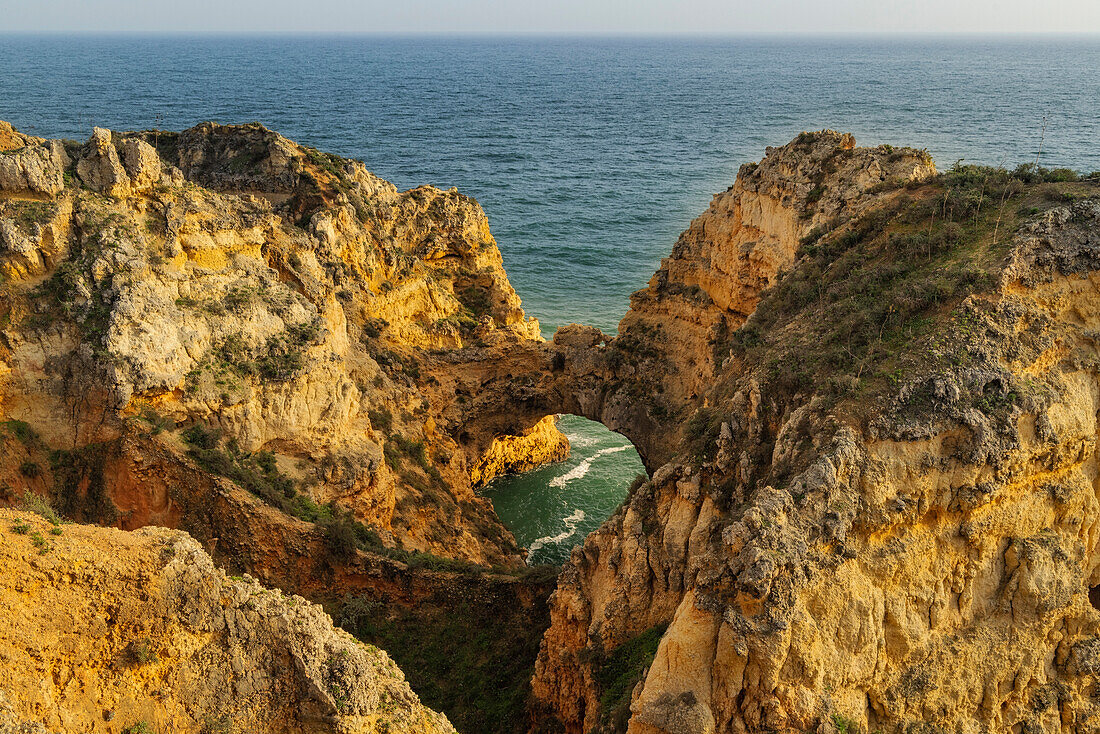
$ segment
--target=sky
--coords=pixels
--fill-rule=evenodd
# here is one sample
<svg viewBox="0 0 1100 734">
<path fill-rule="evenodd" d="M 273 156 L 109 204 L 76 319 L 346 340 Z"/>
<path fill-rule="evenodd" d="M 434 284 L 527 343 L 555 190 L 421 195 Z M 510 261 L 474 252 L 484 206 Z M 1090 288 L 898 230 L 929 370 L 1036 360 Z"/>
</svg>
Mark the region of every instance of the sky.
<svg viewBox="0 0 1100 734">
<path fill-rule="evenodd" d="M 0 0 L 0 32 L 142 32 L 468 34 L 689 34 L 988 33 L 1100 33 L 1100 0 L 377 0 L 190 0 L 184 4 L 176 0 Z"/>
</svg>

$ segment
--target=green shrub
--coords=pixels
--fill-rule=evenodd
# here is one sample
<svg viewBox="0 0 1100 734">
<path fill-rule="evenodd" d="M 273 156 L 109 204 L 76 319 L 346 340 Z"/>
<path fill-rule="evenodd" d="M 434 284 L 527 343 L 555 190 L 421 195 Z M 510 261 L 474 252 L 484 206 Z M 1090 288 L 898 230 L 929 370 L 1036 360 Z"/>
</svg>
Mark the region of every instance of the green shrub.
<svg viewBox="0 0 1100 734">
<path fill-rule="evenodd" d="M 251 305 L 257 295 L 256 289 L 249 286 L 236 285 L 231 287 L 223 298 L 222 303 L 227 309 L 237 313 L 241 313 Z"/>
<path fill-rule="evenodd" d="M 722 414 L 712 409 L 698 409 L 684 428 L 684 440 L 693 458 L 698 462 L 712 461 L 717 453 L 717 441 L 723 420 Z"/>
<path fill-rule="evenodd" d="M 334 556 L 341 559 L 347 559 L 353 556 L 360 547 L 361 543 L 360 528 L 365 530 L 365 526 L 355 520 L 349 512 L 341 510 L 333 513 L 330 517 L 317 523 L 321 529 L 328 551 Z M 377 545 L 381 545 L 380 541 Z"/>
<path fill-rule="evenodd" d="M 605 657 L 597 653 L 597 659 L 593 661 L 594 674 L 601 691 L 600 706 L 601 720 L 614 731 L 623 733 L 628 719 L 631 694 L 646 669 L 652 662 L 667 625 L 658 625 L 621 644 Z"/>
<path fill-rule="evenodd" d="M 26 460 L 20 466 L 20 473 L 27 478 L 36 478 L 40 476 L 41 472 L 40 466 L 34 461 Z"/>
<path fill-rule="evenodd" d="M 29 447 L 33 446 L 39 441 L 39 436 L 29 424 L 24 421 L 13 419 L 3 422 L 4 427 L 23 444 Z"/>
<path fill-rule="evenodd" d="M 297 374 L 304 364 L 303 356 L 300 350 L 295 348 L 285 338 L 277 336 L 269 339 L 265 346 L 265 353 L 256 362 L 260 376 L 268 380 L 285 382 L 291 379 Z"/>
<path fill-rule="evenodd" d="M 1012 173 L 1013 178 L 1025 183 L 1061 183 L 1076 182 L 1081 180 L 1081 176 L 1074 170 L 1066 168 L 1047 169 L 1041 166 L 1036 167 L 1034 163 L 1020 164 Z"/>
<path fill-rule="evenodd" d="M 22 510 L 35 513 L 55 526 L 60 525 L 61 520 L 47 499 L 29 491 L 25 491 L 20 504 Z"/>
<path fill-rule="evenodd" d="M 855 727 L 853 722 L 840 714 L 834 713 L 831 718 L 837 734 L 854 734 Z"/>
<path fill-rule="evenodd" d="M 130 663 L 136 665 L 144 665 L 158 660 L 158 656 L 155 650 L 151 639 L 144 637 L 130 642 L 126 649 L 126 656 Z"/>
<path fill-rule="evenodd" d="M 377 339 L 381 334 L 381 330 L 384 323 L 379 319 L 369 319 L 361 325 L 362 338 L 370 340 Z"/>
<path fill-rule="evenodd" d="M 332 516 L 332 509 L 330 505 L 318 505 L 306 492 L 297 492 L 294 496 L 285 501 L 282 506 L 287 513 L 307 522 L 317 523 Z"/>
<path fill-rule="evenodd" d="M 195 448 L 209 450 L 217 447 L 221 438 L 221 429 L 211 428 L 202 424 L 197 423 L 184 431 L 181 435 L 184 441 Z"/>
<path fill-rule="evenodd" d="M 266 474 L 270 474 L 274 473 L 278 470 L 276 457 L 272 452 L 264 450 L 256 453 L 253 458 L 262 471 Z"/>
<path fill-rule="evenodd" d="M 51 551 L 52 547 L 44 536 L 38 531 L 32 531 L 30 534 L 30 538 L 33 544 L 40 554 L 45 554 Z"/>
<path fill-rule="evenodd" d="M 234 440 L 222 445 L 220 430 L 197 424 L 183 432 L 182 437 L 189 444 L 188 455 L 206 471 L 226 478 L 289 515 L 314 523 L 327 514 L 306 495 L 299 492 L 293 480 L 279 470 L 275 455 L 267 451 L 252 453 L 241 451 Z"/>
<path fill-rule="evenodd" d="M 400 453 L 410 458 L 419 466 L 424 469 L 427 469 L 429 462 L 426 451 L 426 447 L 422 441 L 409 439 L 400 434 L 395 434 L 389 438 Z"/>
<path fill-rule="evenodd" d="M 458 294 L 458 299 L 463 306 L 469 310 L 474 319 L 491 312 L 492 302 L 489 291 L 484 287 L 477 285 L 471 285 L 461 290 Z"/>
<path fill-rule="evenodd" d="M 393 442 L 387 442 L 384 446 L 383 450 L 386 463 L 389 468 L 395 472 L 400 470 L 401 464 L 401 453 L 398 447 Z"/>
<path fill-rule="evenodd" d="M 62 517 L 105 525 L 115 522 L 118 516 L 118 508 L 111 499 L 104 471 L 109 444 L 90 444 L 70 451 L 56 450 L 50 453 L 50 461 L 53 478 L 52 505 Z"/>
<path fill-rule="evenodd" d="M 389 433 L 393 425 L 393 417 L 391 412 L 385 407 L 368 410 L 368 416 L 373 427 L 385 433 Z"/>
</svg>

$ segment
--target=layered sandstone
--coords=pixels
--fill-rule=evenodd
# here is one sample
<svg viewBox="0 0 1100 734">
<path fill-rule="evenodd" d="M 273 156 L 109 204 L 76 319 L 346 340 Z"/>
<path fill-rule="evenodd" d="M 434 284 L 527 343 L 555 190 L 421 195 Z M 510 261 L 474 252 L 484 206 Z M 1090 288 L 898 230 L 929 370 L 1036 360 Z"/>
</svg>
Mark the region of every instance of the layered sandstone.
<svg viewBox="0 0 1100 734">
<path fill-rule="evenodd" d="M 0 618 L 0 726 L 17 731 L 71 731 L 92 732 L 147 731 L 363 732 L 455 732 L 445 717 L 423 707 L 387 654 L 335 628 L 323 610 L 302 598 L 263 587 L 251 577 L 231 578 L 216 568 L 204 550 L 185 533 L 155 527 L 129 532 L 68 524 L 55 526 L 37 515 L 0 510 L 0 551 L 4 572 L 0 577 L 0 598 L 5 612 Z"/>
</svg>

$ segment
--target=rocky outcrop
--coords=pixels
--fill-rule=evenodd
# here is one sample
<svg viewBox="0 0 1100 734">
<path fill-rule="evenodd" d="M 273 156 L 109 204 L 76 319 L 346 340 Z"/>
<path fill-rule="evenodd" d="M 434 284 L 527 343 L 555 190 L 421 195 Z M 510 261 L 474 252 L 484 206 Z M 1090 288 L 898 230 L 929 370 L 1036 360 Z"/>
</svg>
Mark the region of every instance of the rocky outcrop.
<svg viewBox="0 0 1100 734">
<path fill-rule="evenodd" d="M 473 484 L 562 454 L 550 415 L 569 412 L 598 420 L 632 439 L 652 474 L 562 568 L 532 684 L 535 731 L 699 734 L 768 731 L 1087 731 L 1097 727 L 1095 649 L 1099 640 L 1096 468 L 1100 198 L 1095 186 L 1062 172 L 957 167 L 938 175 L 924 151 L 859 147 L 838 132 L 806 133 L 752 165 L 685 232 L 613 336 L 572 324 L 544 343 L 507 282 L 483 212 L 461 194 L 425 188 L 400 193 L 353 162 L 299 146 L 257 125 L 229 128 L 206 124 L 183 133 L 95 134 L 87 146 L 60 146 L 0 130 L 0 143 L 18 153 L 4 170 L 0 265 L 6 276 L 0 405 L 6 417 L 0 491 L 12 503 L 26 490 L 49 495 L 70 515 L 131 528 L 157 522 L 189 530 L 222 564 L 316 597 L 349 591 L 406 595 L 418 551 L 517 568 L 520 552 Z"/>
<path fill-rule="evenodd" d="M 621 333 L 643 354 L 661 352 L 648 369 L 666 388 L 679 428 L 660 456 L 671 456 L 610 520 L 573 552 L 560 577 L 533 684 L 543 720 L 556 720 L 567 732 L 628 731 L 635 734 L 780 731 L 1089 731 L 1097 726 L 1093 653 L 1098 633 L 1095 467 L 1097 398 L 1096 290 L 1100 197 L 1091 183 L 1044 184 L 1037 172 L 958 168 L 936 178 L 914 152 L 852 149 L 846 139 L 827 133 L 803 137 L 742 172 L 728 199 L 691 226 L 648 290 L 635 297 Z M 793 217 L 759 201 L 759 191 L 780 191 L 804 162 L 808 186 L 825 150 L 840 140 L 838 170 L 848 158 L 862 171 L 895 169 L 878 183 L 848 170 L 841 209 L 826 200 L 839 183 L 822 183 L 821 195 L 789 194 Z M 660 640 L 643 655 L 645 639 Z"/>
<path fill-rule="evenodd" d="M 797 259 L 800 241 L 817 228 L 824 229 L 842 218 L 851 219 L 896 193 L 898 186 L 926 179 L 936 171 L 927 153 L 911 149 L 857 148 L 853 136 L 829 131 L 802 135 L 786 147 L 770 148 L 760 163 L 744 165 L 731 189 L 716 195 L 708 209 L 682 234 L 646 289 L 633 294 L 630 308 L 620 325 L 617 347 L 625 356 L 621 370 L 623 384 L 607 402 L 610 420 L 644 449 L 651 470 L 671 459 L 677 447 L 675 426 L 686 417 L 686 406 L 697 406 L 716 380 L 724 356 L 720 344 L 752 314 L 763 292 Z M 635 424 L 647 425 L 644 436 L 633 437 L 628 430 Z"/>
<path fill-rule="evenodd" d="M 901 186 L 919 183 L 936 173 L 928 153 L 907 148 L 857 148 L 851 136 L 827 131 L 803 135 L 787 146 L 772 148 L 760 163 L 745 165 L 732 188 L 715 196 L 711 206 L 681 236 L 646 288 L 632 295 L 630 308 L 613 339 L 592 327 L 569 325 L 558 330 L 549 346 L 534 349 L 512 348 L 507 362 L 478 359 L 463 375 L 469 382 L 455 391 L 476 401 L 478 420 L 499 426 L 497 433 L 519 434 L 547 414 L 572 413 L 598 421 L 631 439 L 650 472 L 672 459 L 679 448 L 680 428 L 720 375 L 721 362 L 729 353 L 724 344 L 754 309 L 761 295 L 797 258 L 801 240 L 895 199 Z M 456 414 L 455 423 L 469 419 Z"/>
<path fill-rule="evenodd" d="M 8 123 L 0 121 L 0 191 L 38 197 L 57 196 L 65 187 L 64 173 L 69 161 L 63 143 L 59 141 L 48 141 L 23 135 L 14 130 Z"/>
<path fill-rule="evenodd" d="M 48 460 L 48 452 L 148 445 L 128 438 L 151 434 L 182 465 L 207 450 L 201 468 L 249 484 L 238 466 L 262 454 L 281 484 L 266 499 L 301 516 L 316 517 L 314 507 L 331 503 L 350 511 L 391 546 L 489 564 L 522 565 L 520 550 L 472 485 L 496 472 L 561 458 L 568 445 L 550 421 L 518 443 L 504 439 L 509 457 L 483 457 L 498 434 L 517 434 L 480 417 L 445 388 L 480 360 L 499 361 L 506 352 L 536 355 L 542 344 L 537 322 L 526 318 L 504 271 L 483 210 L 468 197 L 427 187 L 401 192 L 357 163 L 301 146 L 261 127 L 205 124 L 181 133 L 114 133 L 99 127 L 83 147 L 30 138 L 5 127 L 6 150 L 0 157 L 0 271 L 5 276 L 0 364 L 0 411 L 36 436 L 0 469 L 17 497 L 25 490 L 82 495 L 79 476 L 67 486 Z M 159 499 L 136 492 L 108 472 L 104 491 L 116 517 L 139 517 Z M 180 440 L 183 431 L 194 426 L 220 434 L 204 449 Z M 180 502 L 171 499 L 160 521 L 181 521 Z M 41 467 L 33 477 L 19 470 L 26 460 Z"/>
<path fill-rule="evenodd" d="M 501 475 L 526 472 L 547 464 L 563 460 L 568 457 L 570 449 L 569 441 L 556 427 L 556 417 L 551 415 L 545 417 L 531 428 L 516 436 L 503 435 L 495 437 L 489 447 L 471 470 L 471 477 L 475 485 L 482 485 Z"/>
<path fill-rule="evenodd" d="M 0 726 L 24 724 L 22 730 L 113 732 L 159 729 L 168 723 L 176 731 L 244 730 L 262 732 L 454 732 L 445 717 L 423 707 L 387 654 L 335 628 L 321 609 L 302 598 L 267 589 L 250 577 L 230 578 L 216 568 L 201 547 L 184 533 L 155 527 L 128 532 L 65 524 L 50 524 L 37 515 L 0 511 L 4 573 L 0 577 L 0 597 L 6 612 L 0 619 L 0 691 Z"/>
</svg>

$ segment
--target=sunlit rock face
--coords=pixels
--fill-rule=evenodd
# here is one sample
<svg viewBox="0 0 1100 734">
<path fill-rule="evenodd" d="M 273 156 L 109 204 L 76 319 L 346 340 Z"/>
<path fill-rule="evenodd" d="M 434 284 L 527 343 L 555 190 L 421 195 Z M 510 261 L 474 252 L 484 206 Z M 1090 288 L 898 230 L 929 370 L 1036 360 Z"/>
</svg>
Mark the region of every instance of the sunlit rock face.
<svg viewBox="0 0 1100 734">
<path fill-rule="evenodd" d="M 1100 192 L 1090 183 L 1053 184 L 983 169 L 959 169 L 937 176 L 924 154 L 907 149 L 855 149 L 849 136 L 807 133 L 752 166 L 684 233 L 648 289 L 635 295 L 616 342 L 629 339 L 647 386 L 632 405 L 667 400 L 660 448 L 647 455 L 661 464 L 605 525 L 576 550 L 562 571 L 533 684 L 542 719 L 570 732 L 945 731 L 1084 731 L 1096 726 L 1094 651 L 1100 615 L 1088 599 L 1100 573 L 1097 557 L 1097 349 Z"/>
<path fill-rule="evenodd" d="M 150 527 L 130 533 L 89 526 L 51 524 L 38 515 L 0 510 L 4 541 L 0 546 L 4 572 L 0 577 L 0 595 L 6 612 L 0 620 L 0 731 L 143 731 L 169 720 L 177 731 L 198 732 L 218 728 L 279 733 L 333 731 L 366 734 L 385 732 L 454 734 L 445 717 L 422 706 L 393 661 L 382 651 L 361 644 L 334 625 L 322 609 L 302 598 L 262 587 L 253 578 L 229 578 L 214 565 L 201 546 L 183 532 Z"/>
<path fill-rule="evenodd" d="M 567 449 L 550 416 L 567 412 L 599 421 L 633 441 L 651 474 L 563 567 L 534 676 L 533 730 L 661 732 L 850 731 L 1085 731 L 1095 728 L 1096 568 L 1096 383 L 1100 209 L 1095 184 L 963 167 L 938 175 L 926 153 L 898 147 L 857 148 L 850 135 L 808 132 L 741 170 L 735 184 L 686 230 L 612 337 L 587 326 L 567 325 L 545 343 L 508 284 L 483 211 L 467 197 L 426 187 L 402 193 L 353 162 L 300 146 L 262 127 L 204 124 L 180 134 L 96 132 L 84 145 L 40 140 L 0 127 L 0 268 L 4 274 L 0 406 L 6 419 L 0 476 L 5 503 L 38 492 L 73 517 L 131 528 L 154 523 L 189 529 L 218 559 L 270 582 L 318 595 L 371 589 L 395 594 L 411 577 L 400 553 L 419 550 L 507 569 L 522 565 L 522 553 L 473 486 L 560 457 Z M 344 563 L 316 560 L 346 540 L 354 551 Z M 346 509 L 359 524 L 325 524 Z"/>
<path fill-rule="evenodd" d="M 569 447 L 550 420 L 518 442 L 502 435 L 508 455 L 483 455 L 502 432 L 525 433 L 525 425 L 486 425 L 453 388 L 484 362 L 497 364 L 516 350 L 525 357 L 517 371 L 531 372 L 542 343 L 537 322 L 526 318 L 505 274 L 483 210 L 469 197 L 428 187 L 401 192 L 354 162 L 298 145 L 262 127 L 203 124 L 182 133 L 116 133 L 98 128 L 85 145 L 32 138 L 4 126 L 0 159 L 0 270 L 5 278 L 0 403 L 5 417 L 26 423 L 41 442 L 14 442 L 0 470 L 16 496 L 53 487 L 57 476 L 45 453 L 111 447 L 112 456 L 145 441 L 126 441 L 139 435 L 172 450 L 152 456 L 116 456 L 119 463 L 188 462 L 180 430 L 198 423 L 222 434 L 211 449 L 226 454 L 267 452 L 286 481 L 275 490 L 275 505 L 293 504 L 291 513 L 312 520 L 314 506 L 334 502 L 374 529 L 385 544 L 483 563 L 520 564 L 523 556 L 486 501 L 473 495 L 473 481 L 562 457 Z M 125 471 L 106 475 L 106 498 L 123 527 L 180 522 L 184 503 L 171 497 L 189 488 L 125 481 Z M 224 475 L 241 474 L 218 456 L 207 455 L 203 469 Z M 18 469 L 26 460 L 39 464 L 42 474 L 27 478 Z M 163 478 L 173 470 L 147 472 Z"/>
</svg>

